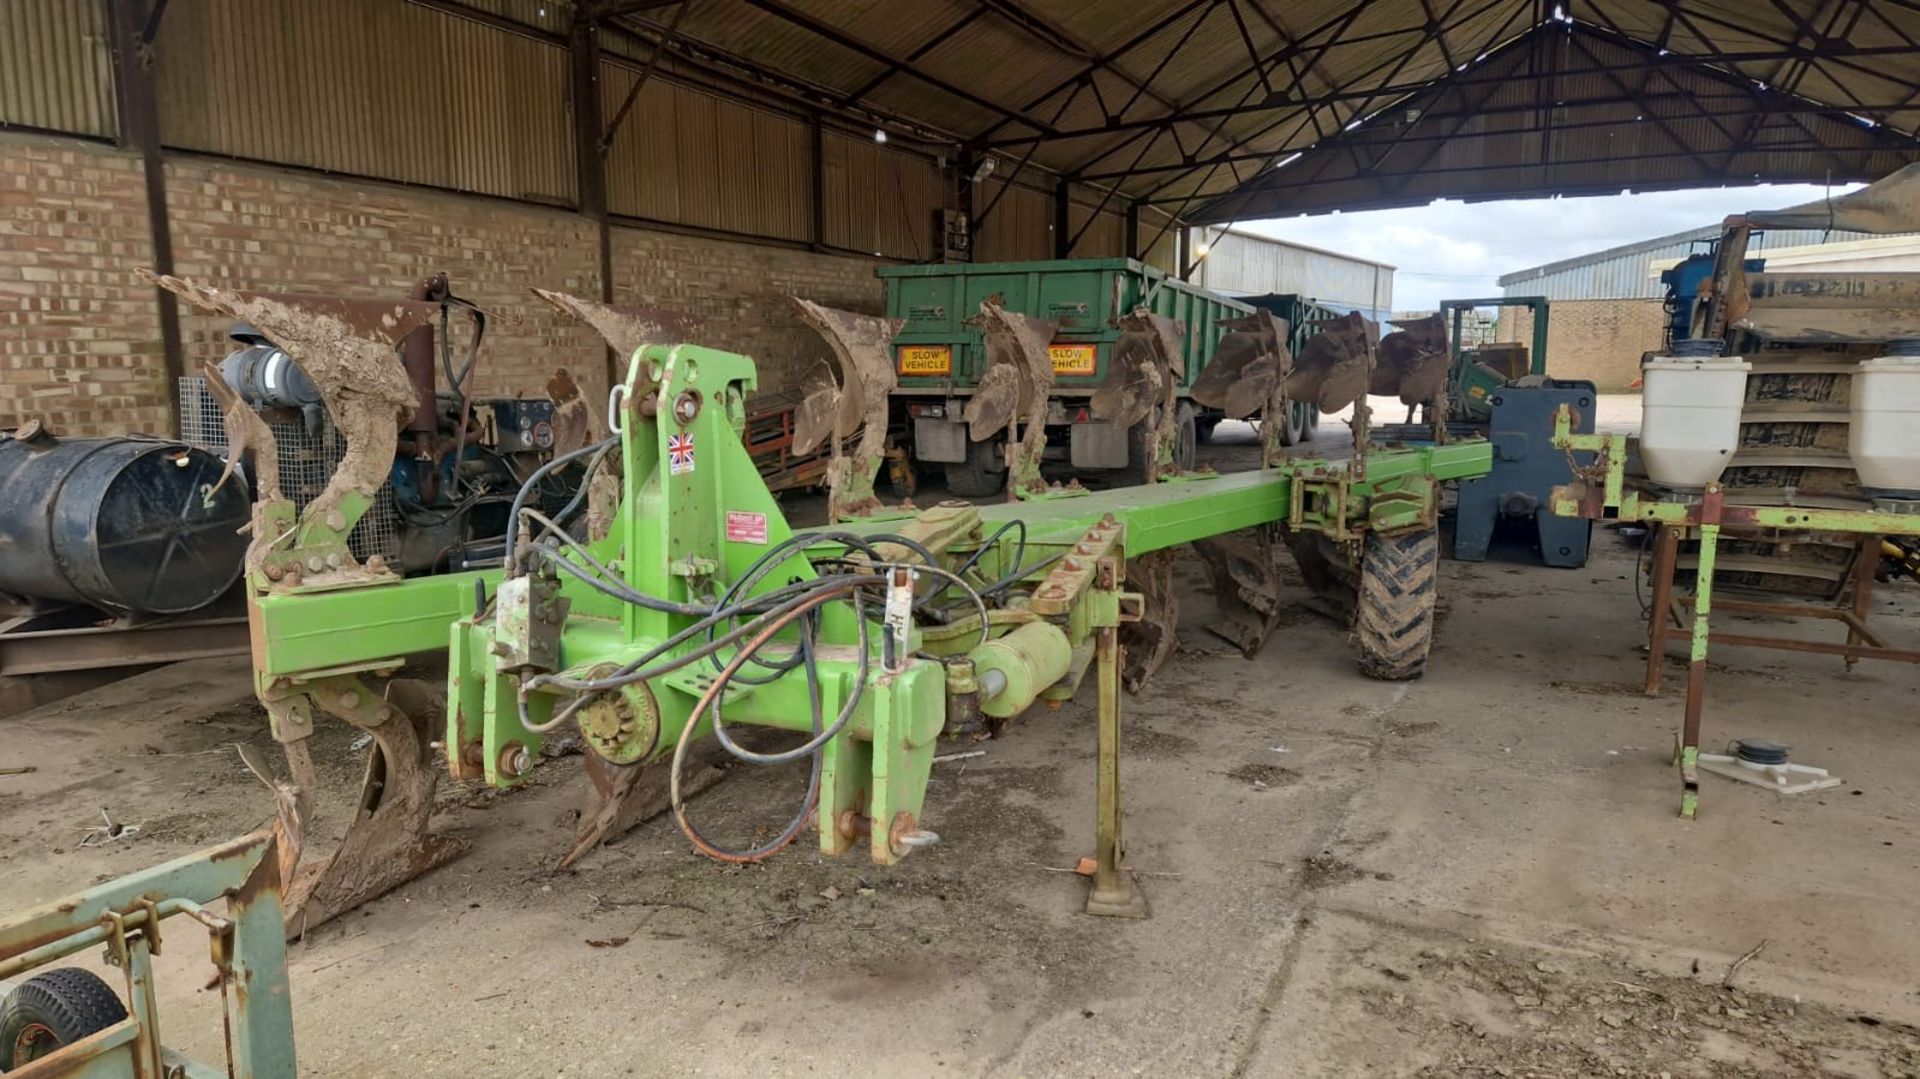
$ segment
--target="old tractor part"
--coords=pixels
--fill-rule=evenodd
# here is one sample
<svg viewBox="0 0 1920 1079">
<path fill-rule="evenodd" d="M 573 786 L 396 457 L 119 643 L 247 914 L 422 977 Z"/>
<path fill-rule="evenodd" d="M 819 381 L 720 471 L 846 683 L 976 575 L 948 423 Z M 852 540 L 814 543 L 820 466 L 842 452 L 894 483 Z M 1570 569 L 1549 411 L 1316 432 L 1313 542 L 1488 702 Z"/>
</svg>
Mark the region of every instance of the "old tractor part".
<svg viewBox="0 0 1920 1079">
<path fill-rule="evenodd" d="M 0 1072 L 22 1076 L 296 1076 L 291 998 L 279 906 L 280 879 L 276 834 L 268 829 L 99 884 L 59 900 L 9 914 L 0 924 Z M 194 921 L 205 929 L 216 985 L 219 989 L 227 1058 L 224 1069 L 190 1061 L 162 1044 L 156 960 L 162 953 L 162 939 L 177 946 Z M 84 966 L 54 966 L 64 961 L 93 965 L 103 951 L 113 973 L 104 979 Z"/>
<path fill-rule="evenodd" d="M 60 438 L 32 420 L 10 436 L 0 435 L 0 581 L 0 591 L 60 604 L 79 604 L 113 614 L 173 614 L 201 609 L 219 598 L 239 575 L 247 541 L 238 534 L 249 521 L 250 507 L 245 483 L 226 483 L 222 462 L 213 454 L 179 443 L 145 437 Z"/>
<path fill-rule="evenodd" d="M 584 322 L 600 334 L 619 359 L 623 369 L 635 352 L 648 345 L 687 340 L 701 328 L 702 320 L 690 314 L 671 310 L 587 300 L 560 291 L 532 288 L 532 294 L 555 308 Z"/>
<path fill-rule="evenodd" d="M 328 484 L 300 516 L 298 537 L 288 537 L 307 549 L 333 539 L 332 560 L 301 570 L 314 576 L 347 579 L 363 571 L 346 547 L 344 539 L 392 468 L 400 427 L 418 407 L 414 387 L 395 356 L 400 342 L 440 312 L 435 304 L 342 299 L 337 297 L 235 291 L 171 276 L 157 276 L 143 270 L 141 276 L 196 306 L 249 324 L 291 356 L 319 389 L 330 416 L 346 442 L 346 453 Z M 255 555 L 265 557 L 262 544 L 275 544 L 274 535 L 254 533 Z"/>
<path fill-rule="evenodd" d="M 562 292 L 534 288 L 529 291 L 549 305 L 589 325 L 602 336 L 623 365 L 645 345 L 689 340 L 703 322 L 688 313 L 637 306 L 590 301 Z M 607 438 L 609 417 L 585 397 L 569 372 L 562 368 L 550 378 L 546 388 L 555 405 L 553 456 L 562 457 Z M 611 526 L 611 516 L 619 494 L 617 463 L 611 467 L 590 469 L 588 480 L 588 538 L 603 538 Z"/>
<path fill-rule="evenodd" d="M 1285 384 L 1288 398 L 1308 401 L 1328 412 L 1339 411 L 1363 397 L 1370 387 L 1375 328 L 1373 323 L 1356 312 L 1322 325 L 1302 349 Z"/>
<path fill-rule="evenodd" d="M 397 358 L 396 346 L 440 311 L 436 305 L 241 292 L 168 277 L 146 276 L 194 304 L 246 322 L 294 359 L 317 388 L 347 445 L 341 464 L 321 494 L 296 516 L 292 504 L 265 491 L 253 510 L 253 536 L 246 558 L 250 603 L 264 595 L 330 592 L 357 586 L 398 584 L 399 578 L 376 557 L 361 566 L 345 541 L 395 461 L 398 433 L 417 405 L 413 384 Z M 390 702 L 373 695 L 353 673 L 337 672 L 308 680 L 268 676 L 262 642 L 256 641 L 256 682 L 305 808 L 317 784 L 307 746 L 316 706 L 373 734 L 362 794 L 339 848 L 288 882 L 288 927 L 301 932 L 462 853 L 466 844 L 428 832 L 435 778 L 426 728 L 435 718 L 429 704 L 396 681 Z M 230 437 L 236 445 L 258 440 L 259 433 L 229 419 Z"/>
<path fill-rule="evenodd" d="M 979 317 L 990 365 L 964 412 L 970 442 L 985 442 L 1008 430 L 1009 499 L 1023 499 L 1048 492 L 1040 467 L 1046 443 L 1045 427 L 1048 398 L 1056 377 L 1048 349 L 1060 323 L 1008 311 L 993 299 L 982 301 Z M 1009 430 L 1018 420 L 1018 431 Z"/>
<path fill-rule="evenodd" d="M 1221 321 L 1228 331 L 1215 348 L 1215 355 L 1190 390 L 1197 403 L 1221 411 L 1227 418 L 1247 419 L 1257 415 L 1265 417 L 1261 428 L 1263 465 L 1277 464 L 1283 447 L 1291 444 L 1295 436 L 1290 417 L 1291 401 L 1287 396 L 1287 381 L 1293 370 L 1293 359 L 1286 345 L 1289 329 L 1286 323 L 1266 310 L 1244 317 Z"/>
<path fill-rule="evenodd" d="M 839 362 L 839 376 L 825 370 L 809 380 L 806 397 L 798 412 L 794 451 L 806 453 L 826 439 L 832 452 L 828 469 L 829 519 L 836 521 L 870 515 L 881 507 L 873 486 L 885 458 L 888 398 L 897 380 L 890 347 L 904 321 L 828 308 L 794 296 L 792 301 L 802 320 L 822 336 Z M 859 431 L 861 436 L 851 453 L 843 452 L 842 441 Z"/>
<path fill-rule="evenodd" d="M 1122 625 L 1120 642 L 1123 646 L 1122 679 L 1129 692 L 1138 692 L 1174 652 L 1178 642 L 1177 633 L 1179 606 L 1174 577 L 1177 560 L 1176 550 L 1170 549 L 1138 555 L 1128 565 L 1129 581 L 1142 598 L 1140 618 Z"/>
<path fill-rule="evenodd" d="M 1450 360 L 1444 319 L 1437 313 L 1416 319 L 1388 321 L 1394 330 L 1379 341 L 1377 362 L 1368 393 L 1383 396 L 1396 396 L 1407 406 L 1428 405 L 1441 414 L 1445 413 L 1443 394 L 1447 383 Z"/>
<path fill-rule="evenodd" d="M 1176 475 L 1192 463 L 1192 447 L 1181 445 L 1181 431 L 1186 429 L 1178 402 L 1178 389 L 1184 369 L 1182 341 L 1186 328 L 1177 320 L 1139 308 L 1117 319 L 1122 335 L 1113 348 L 1109 377 L 1092 399 L 1095 411 L 1105 417 L 1111 408 L 1115 424 L 1127 419 L 1127 426 L 1142 433 L 1129 447 L 1129 461 L 1138 460 L 1140 482 L 1150 484 Z"/>
<path fill-rule="evenodd" d="M 1284 614 L 1280 593 L 1281 578 L 1274 560 L 1277 552 L 1275 526 L 1263 527 L 1197 541 L 1192 545 L 1212 573 L 1219 618 L 1208 624 L 1207 629 L 1236 646 L 1248 659 L 1258 652 Z"/>
</svg>

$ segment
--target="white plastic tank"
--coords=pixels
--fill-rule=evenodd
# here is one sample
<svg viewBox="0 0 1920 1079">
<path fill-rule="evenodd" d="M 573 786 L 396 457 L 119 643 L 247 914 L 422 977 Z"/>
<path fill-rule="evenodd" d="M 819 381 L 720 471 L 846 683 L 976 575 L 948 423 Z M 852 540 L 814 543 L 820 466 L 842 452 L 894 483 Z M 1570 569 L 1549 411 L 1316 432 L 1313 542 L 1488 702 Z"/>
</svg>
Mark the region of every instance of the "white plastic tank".
<svg viewBox="0 0 1920 1079">
<path fill-rule="evenodd" d="M 1698 491 L 1717 481 L 1737 448 L 1747 375 L 1752 365 L 1738 357 L 1719 357 L 1721 341 L 1678 341 L 1672 355 L 1655 356 L 1643 365 L 1643 395 L 1640 452 L 1648 477 L 1659 486 L 1687 492 Z"/>
<path fill-rule="evenodd" d="M 1920 341 L 1896 341 L 1888 355 L 1860 362 L 1852 380 L 1849 451 L 1862 488 L 1874 498 L 1920 499 Z"/>
</svg>

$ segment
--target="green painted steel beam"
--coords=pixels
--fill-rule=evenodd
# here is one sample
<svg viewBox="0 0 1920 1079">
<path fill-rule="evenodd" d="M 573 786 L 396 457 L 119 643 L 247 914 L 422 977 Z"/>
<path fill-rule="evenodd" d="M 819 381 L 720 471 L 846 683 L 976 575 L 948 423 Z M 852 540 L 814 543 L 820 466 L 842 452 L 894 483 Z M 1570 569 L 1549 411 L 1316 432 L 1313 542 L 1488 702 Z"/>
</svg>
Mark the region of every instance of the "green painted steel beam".
<svg viewBox="0 0 1920 1079">
<path fill-rule="evenodd" d="M 501 570 L 490 570 L 416 578 L 385 584 L 331 591 L 257 594 L 251 598 L 250 615 L 255 666 L 263 675 L 280 676 L 360 665 L 374 661 L 448 649 L 451 624 L 475 609 L 476 582 L 484 581 L 490 596 L 500 582 Z"/>
<path fill-rule="evenodd" d="M 982 523 L 989 528 L 1016 518 L 1027 523 L 1029 541 L 1072 542 L 1110 513 L 1126 526 L 1126 550 L 1130 557 L 1288 518 L 1294 482 L 1335 482 L 1351 473 L 1352 461 L 1298 458 L 1279 468 L 1113 489 L 1079 496 L 981 506 Z M 1483 440 L 1467 440 L 1440 446 L 1374 450 L 1367 455 L 1364 479 L 1350 481 L 1350 491 L 1362 500 L 1376 485 L 1413 476 L 1432 476 L 1436 482 L 1485 475 L 1491 468 L 1491 444 Z M 898 525 L 897 520 L 844 525 L 852 532 L 890 531 Z"/>
</svg>

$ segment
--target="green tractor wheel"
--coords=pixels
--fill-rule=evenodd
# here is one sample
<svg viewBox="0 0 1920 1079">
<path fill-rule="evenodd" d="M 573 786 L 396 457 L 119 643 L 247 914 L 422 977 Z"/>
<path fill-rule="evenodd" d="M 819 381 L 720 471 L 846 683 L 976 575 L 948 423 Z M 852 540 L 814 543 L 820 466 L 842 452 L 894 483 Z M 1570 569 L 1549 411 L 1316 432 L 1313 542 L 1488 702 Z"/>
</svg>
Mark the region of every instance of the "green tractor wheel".
<svg viewBox="0 0 1920 1079">
<path fill-rule="evenodd" d="M 1422 676 L 1432 641 L 1436 609 L 1439 548 L 1436 528 L 1428 527 L 1388 535 L 1370 534 L 1366 538 L 1361 568 L 1354 631 L 1361 673 L 1373 678 L 1396 681 L 1416 679 Z"/>
</svg>

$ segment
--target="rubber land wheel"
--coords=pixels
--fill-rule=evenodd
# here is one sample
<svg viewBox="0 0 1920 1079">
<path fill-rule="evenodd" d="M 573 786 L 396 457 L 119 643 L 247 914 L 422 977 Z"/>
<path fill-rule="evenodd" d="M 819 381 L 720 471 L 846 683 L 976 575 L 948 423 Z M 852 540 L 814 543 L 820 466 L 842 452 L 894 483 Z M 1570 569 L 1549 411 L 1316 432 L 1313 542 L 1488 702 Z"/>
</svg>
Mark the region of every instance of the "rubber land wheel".
<svg viewBox="0 0 1920 1079">
<path fill-rule="evenodd" d="M 1306 421 L 1302 441 L 1310 439 L 1316 434 L 1320 427 L 1321 413 L 1318 405 L 1308 404 L 1302 404 Z"/>
<path fill-rule="evenodd" d="M 1289 402 L 1284 414 L 1280 419 L 1279 441 L 1282 446 L 1292 446 L 1300 442 L 1305 436 L 1302 421 L 1302 402 Z"/>
<path fill-rule="evenodd" d="M 1004 468 L 993 470 L 999 463 L 1000 442 L 991 440 L 982 442 L 969 442 L 967 448 L 967 461 L 944 464 L 945 483 L 950 493 L 961 498 L 989 497 L 1001 492 L 1007 481 L 1007 473 Z"/>
<path fill-rule="evenodd" d="M 36 975 L 18 986 L 0 1006 L 0 1072 L 52 1054 L 56 1050 L 124 1020 L 128 1016 L 124 1005 L 107 983 L 93 973 L 79 968 L 59 968 Z"/>
<path fill-rule="evenodd" d="M 1354 632 L 1359 651 L 1358 664 L 1362 674 L 1377 679 L 1397 681 L 1416 679 L 1422 676 L 1432 641 L 1436 609 L 1439 550 L 1437 530 L 1430 527 L 1386 536 L 1371 534 L 1366 538 L 1360 577 Z"/>
</svg>

